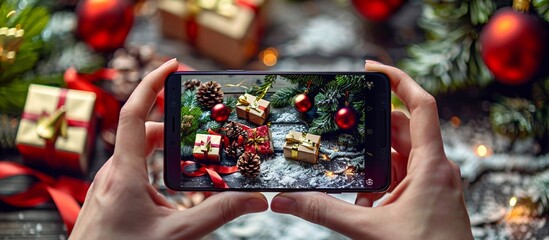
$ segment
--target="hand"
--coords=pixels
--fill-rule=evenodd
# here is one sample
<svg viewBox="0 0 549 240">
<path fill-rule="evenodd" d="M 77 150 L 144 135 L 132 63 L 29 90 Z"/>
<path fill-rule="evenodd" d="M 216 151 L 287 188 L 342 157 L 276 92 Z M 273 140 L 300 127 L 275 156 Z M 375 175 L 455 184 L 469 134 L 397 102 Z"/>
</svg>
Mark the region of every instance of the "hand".
<svg viewBox="0 0 549 240">
<path fill-rule="evenodd" d="M 195 239 L 200 238 L 227 222 L 243 214 L 264 211 L 268 208 L 268 202 L 261 193 L 248 193 L 226 192 L 213 195 L 197 206 L 187 210 L 179 211 L 157 192 L 149 182 L 146 163 L 146 157 L 151 154 L 153 150 L 163 146 L 163 123 L 144 122 L 146 117 L 154 102 L 155 98 L 163 86 L 164 80 L 169 73 L 177 70 L 178 62 L 174 59 L 167 62 L 147 76 L 135 90 L 121 111 L 115 150 L 113 155 L 97 173 L 87 194 L 86 199 L 70 237 L 76 239 Z"/>
<path fill-rule="evenodd" d="M 332 229 L 354 239 L 472 239 L 470 224 L 463 196 L 459 168 L 445 156 L 439 125 L 439 121 L 435 99 L 410 78 L 407 74 L 398 69 L 368 60 L 365 66 L 365 70 L 385 73 L 391 80 L 391 89 L 406 105 L 410 113 L 410 119 L 401 111 L 393 111 L 391 117 L 392 139 L 392 184 L 388 190 L 392 194 L 376 208 L 372 208 L 373 202 L 381 197 L 384 193 L 368 193 L 358 194 L 355 205 L 339 200 L 323 193 L 280 193 L 271 201 L 271 208 L 274 212 L 291 214 Z"/>
</svg>

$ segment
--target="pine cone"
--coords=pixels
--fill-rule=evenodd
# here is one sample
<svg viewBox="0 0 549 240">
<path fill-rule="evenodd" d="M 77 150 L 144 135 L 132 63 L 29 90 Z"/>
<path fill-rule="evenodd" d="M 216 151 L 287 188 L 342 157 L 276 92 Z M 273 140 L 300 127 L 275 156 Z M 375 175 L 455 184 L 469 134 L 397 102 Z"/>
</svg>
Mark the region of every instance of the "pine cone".
<svg viewBox="0 0 549 240">
<path fill-rule="evenodd" d="M 15 142 L 19 121 L 19 119 L 0 113 L 0 153 L 7 153 L 15 151 Z"/>
<path fill-rule="evenodd" d="M 225 148 L 225 153 L 228 157 L 235 158 L 241 156 L 244 151 L 244 145 L 242 144 L 239 145 L 237 141 L 233 141 L 230 145 Z"/>
<path fill-rule="evenodd" d="M 209 82 L 201 84 L 198 88 L 197 93 L 196 92 L 197 99 L 200 105 L 208 109 L 211 109 L 215 104 L 224 102 L 223 101 L 223 97 L 224 95 L 222 90 L 221 89 L 221 85 L 218 83 L 213 81 L 209 81 Z"/>
<path fill-rule="evenodd" d="M 229 122 L 224 126 L 222 130 L 225 135 L 231 140 L 235 140 L 238 139 L 239 136 L 243 136 L 245 139 L 247 136 L 247 132 L 238 124 L 234 122 Z"/>
<path fill-rule="evenodd" d="M 201 85 L 201 81 L 197 79 L 193 79 L 185 81 L 184 86 L 185 90 L 188 90 L 193 91 L 193 90 Z"/>
<path fill-rule="evenodd" d="M 254 178 L 258 176 L 260 172 L 260 157 L 258 154 L 247 152 L 243 153 L 237 161 L 237 165 L 240 172 L 243 176 L 251 178 Z"/>
</svg>

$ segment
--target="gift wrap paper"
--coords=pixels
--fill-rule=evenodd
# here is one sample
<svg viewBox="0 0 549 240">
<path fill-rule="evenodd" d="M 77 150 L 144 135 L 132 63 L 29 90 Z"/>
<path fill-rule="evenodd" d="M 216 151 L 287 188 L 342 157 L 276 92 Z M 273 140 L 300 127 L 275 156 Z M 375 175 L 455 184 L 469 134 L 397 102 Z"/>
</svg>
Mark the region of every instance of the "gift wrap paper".
<svg viewBox="0 0 549 240">
<path fill-rule="evenodd" d="M 286 137 L 286 142 L 283 149 L 283 153 L 285 157 L 291 159 L 316 164 L 318 159 L 320 142 L 321 137 L 317 135 L 310 134 L 306 134 L 299 132 L 291 130 Z M 293 140 L 288 141 L 292 138 Z"/>
<path fill-rule="evenodd" d="M 270 112 L 270 102 L 263 99 L 261 99 L 256 102 L 256 97 L 252 95 L 248 94 L 243 94 L 249 104 L 244 104 L 238 103 L 236 106 L 236 112 L 238 117 L 249 121 L 258 125 L 262 125 L 266 122 Z M 258 106 L 252 106 L 256 104 Z"/>
</svg>

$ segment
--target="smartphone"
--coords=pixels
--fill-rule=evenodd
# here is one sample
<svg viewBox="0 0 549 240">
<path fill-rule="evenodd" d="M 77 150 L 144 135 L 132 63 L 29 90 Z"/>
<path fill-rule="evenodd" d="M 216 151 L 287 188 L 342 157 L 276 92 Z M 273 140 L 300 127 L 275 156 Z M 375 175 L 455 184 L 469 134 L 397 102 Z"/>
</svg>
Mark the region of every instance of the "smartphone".
<svg viewBox="0 0 549 240">
<path fill-rule="evenodd" d="M 165 82 L 164 173 L 165 185 L 172 190 L 187 191 L 274 191 L 278 192 L 293 191 L 319 191 L 331 193 L 348 192 L 381 192 L 387 189 L 391 180 L 390 135 L 390 81 L 383 73 L 363 72 L 222 72 L 175 72 L 168 76 Z"/>
</svg>

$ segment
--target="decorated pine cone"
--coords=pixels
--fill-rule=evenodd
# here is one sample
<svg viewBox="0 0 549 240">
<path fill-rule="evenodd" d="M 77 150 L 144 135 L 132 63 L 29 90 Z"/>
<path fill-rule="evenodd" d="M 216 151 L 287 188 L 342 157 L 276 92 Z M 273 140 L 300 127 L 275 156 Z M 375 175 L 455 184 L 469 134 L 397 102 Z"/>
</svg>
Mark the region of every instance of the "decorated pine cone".
<svg viewBox="0 0 549 240">
<path fill-rule="evenodd" d="M 254 178 L 258 176 L 260 172 L 260 156 L 257 154 L 248 152 L 244 152 L 240 157 L 237 162 L 237 165 L 240 172 L 243 176 L 251 178 Z"/>
<path fill-rule="evenodd" d="M 224 102 L 223 101 L 223 96 L 224 96 L 221 85 L 218 83 L 213 81 L 209 81 L 209 82 L 204 83 L 199 86 L 196 94 L 197 98 L 198 101 L 201 106 L 208 109 L 211 109 L 215 104 Z"/>
<path fill-rule="evenodd" d="M 201 85 L 201 81 L 197 79 L 192 79 L 185 81 L 184 86 L 185 90 L 188 90 L 193 91 L 193 90 Z"/>
<path fill-rule="evenodd" d="M 222 129 L 224 133 L 230 140 L 234 140 L 238 139 L 239 136 L 243 136 L 245 139 L 247 136 L 247 132 L 238 124 L 234 122 L 229 122 Z"/>
<path fill-rule="evenodd" d="M 236 158 L 242 155 L 244 151 L 244 145 L 242 144 L 239 145 L 237 141 L 233 141 L 228 147 L 224 149 L 225 153 L 227 156 L 232 158 Z"/>
</svg>

